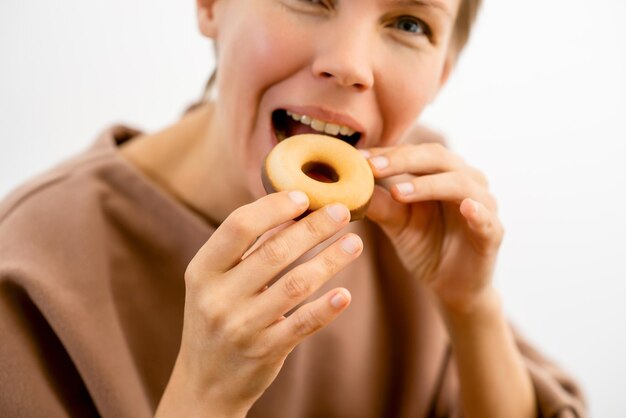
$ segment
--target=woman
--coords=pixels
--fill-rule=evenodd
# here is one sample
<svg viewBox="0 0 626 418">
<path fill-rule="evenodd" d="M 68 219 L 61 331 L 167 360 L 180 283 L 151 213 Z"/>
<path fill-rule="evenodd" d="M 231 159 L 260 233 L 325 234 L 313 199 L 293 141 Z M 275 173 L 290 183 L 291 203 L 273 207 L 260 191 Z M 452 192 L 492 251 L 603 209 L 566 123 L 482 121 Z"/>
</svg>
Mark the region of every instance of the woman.
<svg viewBox="0 0 626 418">
<path fill-rule="evenodd" d="M 512 334 L 491 281 L 503 230 L 484 176 L 423 132 L 412 128 L 421 112 L 443 86 L 465 42 L 479 2 L 470 0 L 393 1 L 389 0 L 197 0 L 200 33 L 215 41 L 217 57 L 216 99 L 198 105 L 175 125 L 155 134 L 143 134 L 120 126 L 106 132 L 91 149 L 14 193 L 1 207 L 0 321 L 5 341 L 2 346 L 2 415 L 204 416 L 323 416 L 327 417 L 466 416 L 482 417 L 583 416 L 580 395 L 573 382 Z M 260 178 L 261 162 L 280 137 L 323 129 L 353 131 L 379 182 L 365 221 L 350 223 L 347 207 L 335 203 L 294 222 L 308 207 L 308 198 L 297 190 L 265 195 Z"/>
</svg>

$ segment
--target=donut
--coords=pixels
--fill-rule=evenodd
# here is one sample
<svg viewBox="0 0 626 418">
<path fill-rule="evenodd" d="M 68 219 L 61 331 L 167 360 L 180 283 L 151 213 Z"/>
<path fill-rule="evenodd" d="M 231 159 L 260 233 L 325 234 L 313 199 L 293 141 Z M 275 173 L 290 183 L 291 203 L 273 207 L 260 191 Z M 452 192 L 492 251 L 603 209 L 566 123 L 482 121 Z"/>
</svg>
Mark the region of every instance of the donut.
<svg viewBox="0 0 626 418">
<path fill-rule="evenodd" d="M 343 203 L 350 211 L 352 221 L 363 218 L 371 199 L 374 188 L 374 178 L 368 162 L 356 148 L 341 140 L 330 136 L 314 134 L 300 134 L 284 139 L 275 146 L 266 157 L 262 169 L 262 179 L 265 190 L 269 193 L 280 191 L 299 190 L 307 194 L 310 203 L 308 211 L 314 211 L 330 203 Z"/>
</svg>

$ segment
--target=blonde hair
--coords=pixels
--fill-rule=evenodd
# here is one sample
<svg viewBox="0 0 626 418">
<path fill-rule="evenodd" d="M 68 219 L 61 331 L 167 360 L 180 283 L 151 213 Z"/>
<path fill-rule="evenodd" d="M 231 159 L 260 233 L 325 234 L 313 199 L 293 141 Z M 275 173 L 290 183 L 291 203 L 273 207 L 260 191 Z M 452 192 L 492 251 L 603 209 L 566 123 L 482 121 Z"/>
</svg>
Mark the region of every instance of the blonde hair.
<svg viewBox="0 0 626 418">
<path fill-rule="evenodd" d="M 451 48 L 451 52 L 457 56 L 462 52 L 469 39 L 471 31 L 482 3 L 482 0 L 462 0 L 456 19 L 454 28 Z M 207 102 L 211 97 L 212 92 L 216 77 L 216 71 L 214 70 L 206 84 L 204 91 L 199 102 L 193 105 L 188 111 L 203 103 Z"/>
<path fill-rule="evenodd" d="M 466 45 L 469 39 L 472 28 L 476 20 L 478 12 L 482 4 L 482 0 L 462 0 L 456 20 L 454 29 L 452 42 L 453 52 L 458 55 Z"/>
</svg>

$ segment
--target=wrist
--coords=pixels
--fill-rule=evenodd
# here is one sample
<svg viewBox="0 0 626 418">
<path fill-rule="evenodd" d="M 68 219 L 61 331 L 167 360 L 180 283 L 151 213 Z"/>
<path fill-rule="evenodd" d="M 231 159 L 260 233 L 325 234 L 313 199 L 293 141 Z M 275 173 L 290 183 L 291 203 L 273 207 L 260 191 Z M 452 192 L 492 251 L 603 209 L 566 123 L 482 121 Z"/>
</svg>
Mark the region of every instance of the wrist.
<svg viewBox="0 0 626 418">
<path fill-rule="evenodd" d="M 441 310 L 448 332 L 459 376 L 461 393 L 465 415 L 478 417 L 493 416 L 499 417 L 532 416 L 536 408 L 532 383 L 512 332 L 505 318 L 500 297 L 494 289 L 490 287 L 474 303 L 461 310 L 441 306 Z"/>
<path fill-rule="evenodd" d="M 235 405 L 214 385 L 200 384 L 198 379 L 193 379 L 193 373 L 188 374 L 184 373 L 178 361 L 177 362 L 155 413 L 155 417 L 164 418 L 183 416 L 187 417 L 232 418 L 245 418 L 249 409 L 245 404 Z"/>
<path fill-rule="evenodd" d="M 484 289 L 474 298 L 470 301 L 460 304 L 447 304 L 440 301 L 439 304 L 440 311 L 448 329 L 451 334 L 459 331 L 470 332 L 478 327 L 483 328 L 489 324 L 499 320 L 502 316 L 502 308 L 501 299 L 495 288 L 489 286 Z"/>
</svg>

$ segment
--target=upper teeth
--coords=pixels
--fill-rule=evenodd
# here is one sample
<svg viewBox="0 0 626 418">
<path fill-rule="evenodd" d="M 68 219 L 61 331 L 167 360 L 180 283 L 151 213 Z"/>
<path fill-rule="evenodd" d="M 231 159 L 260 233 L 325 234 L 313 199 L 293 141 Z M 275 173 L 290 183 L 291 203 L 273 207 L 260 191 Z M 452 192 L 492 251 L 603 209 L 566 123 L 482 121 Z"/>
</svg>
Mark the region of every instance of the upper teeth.
<svg viewBox="0 0 626 418">
<path fill-rule="evenodd" d="M 319 132 L 323 132 L 331 135 L 335 135 L 340 134 L 345 136 L 349 136 L 354 135 L 355 131 L 349 127 L 336 124 L 328 123 L 311 117 L 307 115 L 303 115 L 288 111 L 287 110 L 287 114 L 295 120 L 303 124 L 311 126 L 311 128 Z"/>
</svg>

